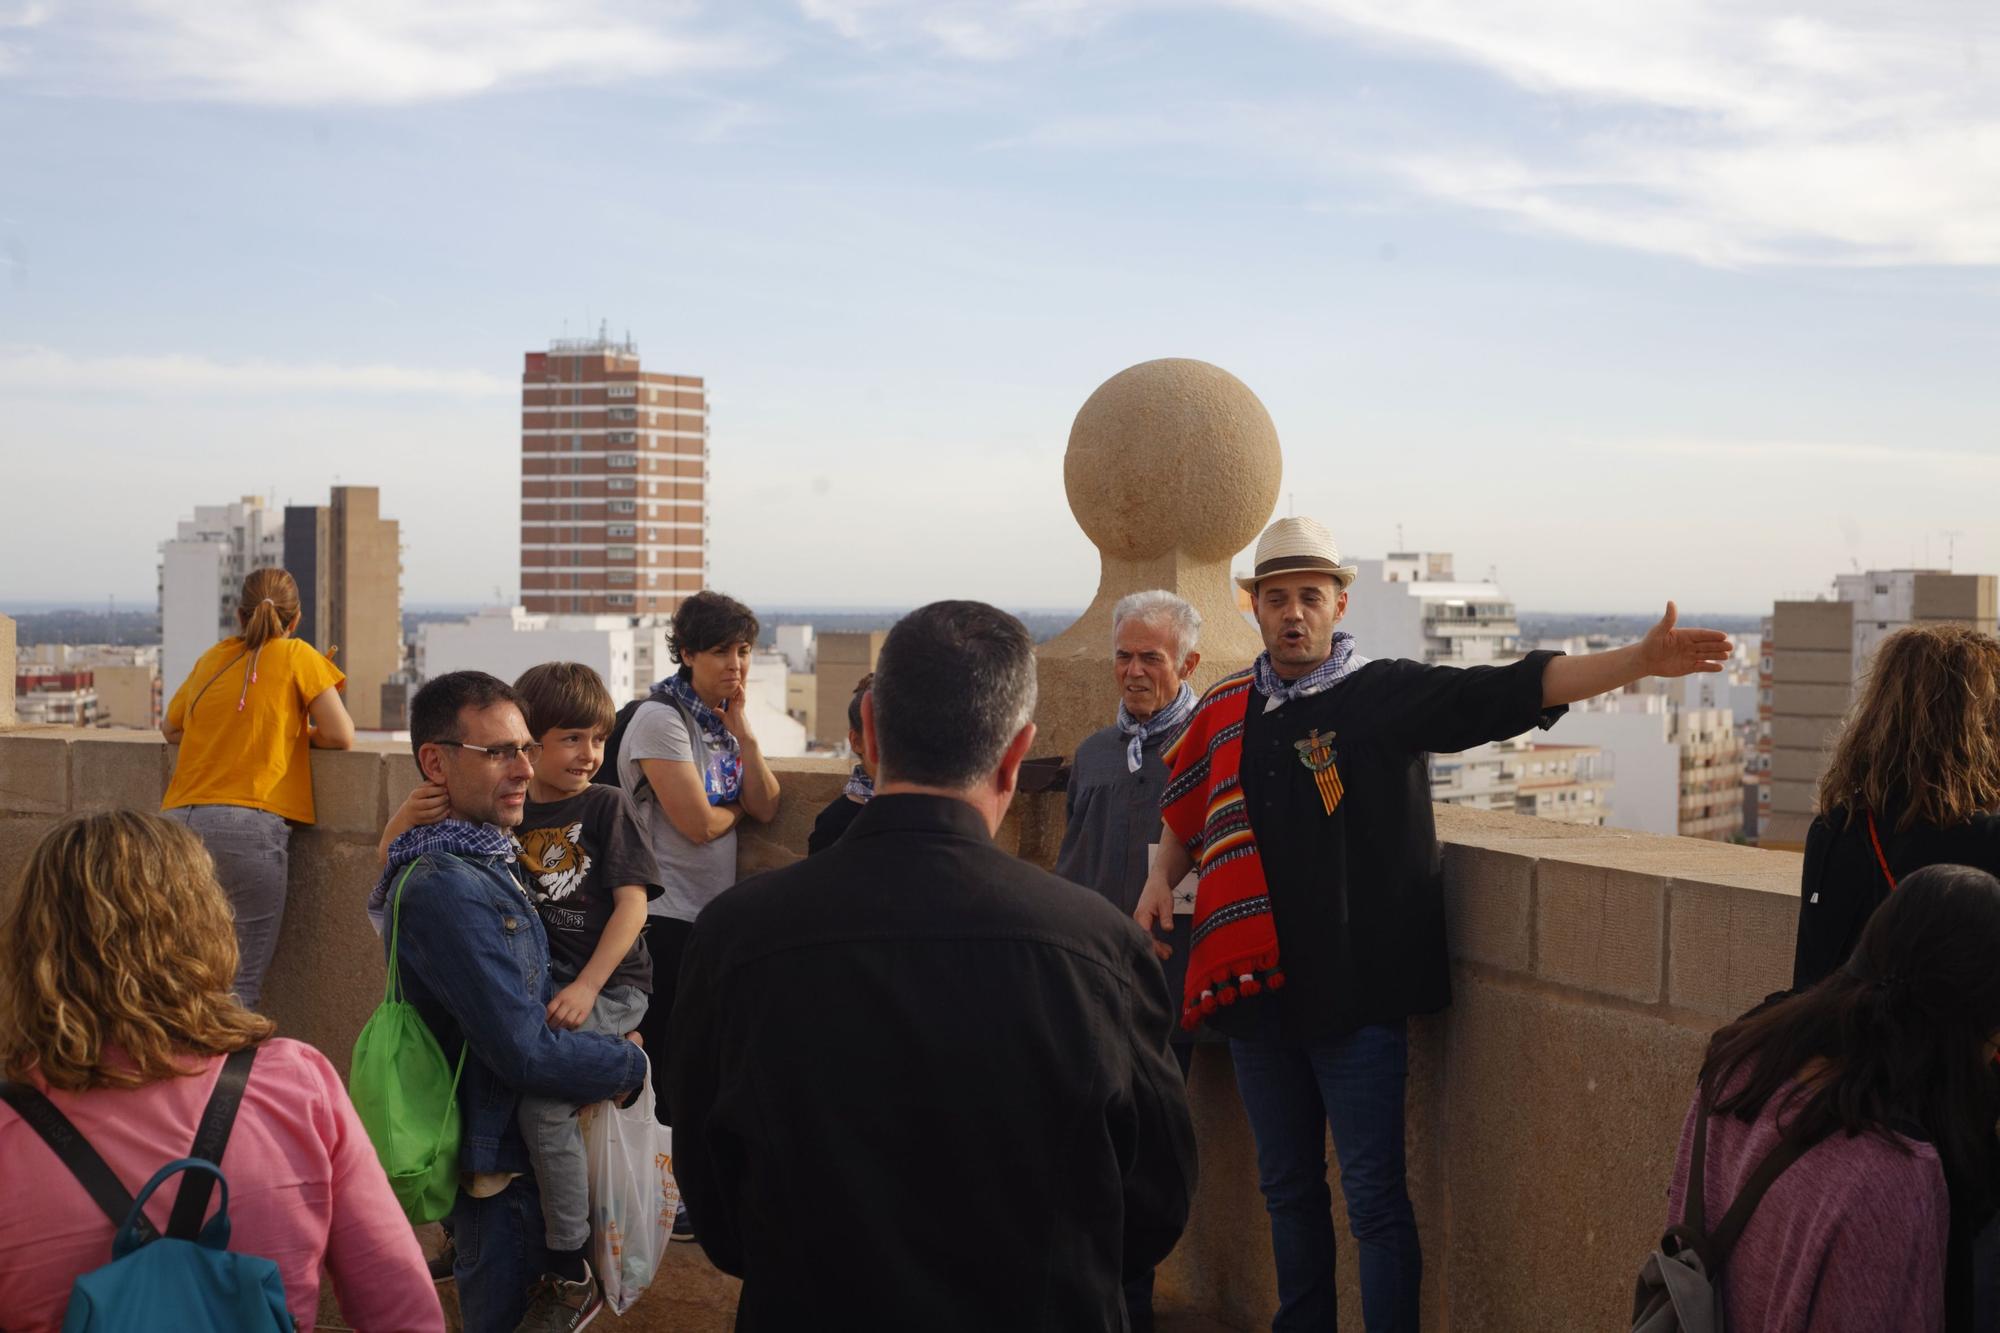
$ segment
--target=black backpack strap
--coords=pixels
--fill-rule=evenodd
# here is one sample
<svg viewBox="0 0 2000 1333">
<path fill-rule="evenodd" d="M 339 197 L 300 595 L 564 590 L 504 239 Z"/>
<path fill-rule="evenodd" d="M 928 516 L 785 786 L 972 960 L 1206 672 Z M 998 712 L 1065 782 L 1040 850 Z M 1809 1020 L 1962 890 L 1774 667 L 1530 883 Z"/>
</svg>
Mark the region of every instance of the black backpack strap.
<svg viewBox="0 0 2000 1333">
<path fill-rule="evenodd" d="M 258 1047 L 254 1044 L 231 1053 L 226 1059 L 203 1113 L 188 1156 L 215 1164 L 218 1170 Z M 199 1236 L 216 1177 L 202 1170 L 183 1173 L 166 1234 L 175 1239 L 194 1240 Z"/>
<path fill-rule="evenodd" d="M 1695 1128 L 1691 1149 L 1688 1184 L 1683 1213 L 1682 1225 L 1696 1236 L 1706 1238 L 1707 1232 L 1705 1217 L 1705 1177 L 1706 1135 L 1709 1113 L 1706 1096 L 1697 1099 Z"/>
<path fill-rule="evenodd" d="M 1787 1133 L 1759 1164 L 1708 1240 L 1714 1271 L 1718 1271 L 1727 1260 L 1748 1221 L 1769 1188 L 1806 1150 L 1808 1146 L 1793 1135 Z"/>
<path fill-rule="evenodd" d="M 24 1084 L 0 1080 L 0 1099 L 8 1103 L 37 1132 L 117 1229 L 123 1226 L 133 1210 L 134 1199 L 107 1164 L 67 1118 L 38 1090 Z M 149 1220 L 142 1213 L 137 1220 L 142 1244 L 158 1237 Z"/>
</svg>

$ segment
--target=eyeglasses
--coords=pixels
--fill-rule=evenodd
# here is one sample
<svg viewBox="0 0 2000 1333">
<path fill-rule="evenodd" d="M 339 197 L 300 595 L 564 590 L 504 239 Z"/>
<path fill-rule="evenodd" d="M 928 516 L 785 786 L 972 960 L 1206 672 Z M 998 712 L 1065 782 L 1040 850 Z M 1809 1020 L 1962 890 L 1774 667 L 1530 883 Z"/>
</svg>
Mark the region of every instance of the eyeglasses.
<svg viewBox="0 0 2000 1333">
<path fill-rule="evenodd" d="M 530 743 L 523 745 L 484 746 L 463 742 L 449 742 L 439 741 L 439 745 L 474 751 L 484 755 L 489 763 L 510 764 L 518 757 L 525 757 L 531 764 L 537 761 L 543 752 L 544 746 L 540 743 Z"/>
</svg>

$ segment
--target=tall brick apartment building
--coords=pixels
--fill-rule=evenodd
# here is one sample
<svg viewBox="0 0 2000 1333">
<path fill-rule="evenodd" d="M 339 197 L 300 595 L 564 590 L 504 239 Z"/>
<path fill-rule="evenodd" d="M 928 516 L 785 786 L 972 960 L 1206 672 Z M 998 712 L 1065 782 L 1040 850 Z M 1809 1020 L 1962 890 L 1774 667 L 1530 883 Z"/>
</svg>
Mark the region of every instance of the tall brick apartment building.
<svg viewBox="0 0 2000 1333">
<path fill-rule="evenodd" d="M 526 611 L 559 614 L 669 615 L 686 596 L 704 588 L 706 575 L 707 411 L 703 379 L 643 371 L 635 344 L 600 337 L 552 341 L 549 350 L 526 353 L 522 387 L 522 492 L 521 597 Z"/>
</svg>

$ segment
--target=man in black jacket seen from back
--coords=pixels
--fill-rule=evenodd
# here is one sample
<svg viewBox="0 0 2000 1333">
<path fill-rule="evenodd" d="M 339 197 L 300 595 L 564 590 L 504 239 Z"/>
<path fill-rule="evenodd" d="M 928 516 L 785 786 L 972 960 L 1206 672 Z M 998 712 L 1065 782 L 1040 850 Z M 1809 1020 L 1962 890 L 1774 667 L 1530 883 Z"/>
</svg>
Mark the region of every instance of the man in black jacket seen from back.
<svg viewBox="0 0 2000 1333">
<path fill-rule="evenodd" d="M 718 1267 L 743 1277 L 738 1329 L 1115 1330 L 1125 1327 L 1121 1283 L 1162 1261 L 1180 1237 L 1195 1183 L 1194 1142 L 1157 961 L 1142 930 L 1101 898 L 1002 852 L 993 842 L 1035 733 L 1032 642 L 1018 620 L 980 602 L 939 602 L 910 613 L 888 634 L 863 716 L 864 745 L 877 773 L 876 794 L 836 846 L 813 858 L 744 882 L 702 911 L 687 949 L 672 1019 L 666 1085 L 673 1112 L 676 1174 L 701 1244 Z"/>
</svg>

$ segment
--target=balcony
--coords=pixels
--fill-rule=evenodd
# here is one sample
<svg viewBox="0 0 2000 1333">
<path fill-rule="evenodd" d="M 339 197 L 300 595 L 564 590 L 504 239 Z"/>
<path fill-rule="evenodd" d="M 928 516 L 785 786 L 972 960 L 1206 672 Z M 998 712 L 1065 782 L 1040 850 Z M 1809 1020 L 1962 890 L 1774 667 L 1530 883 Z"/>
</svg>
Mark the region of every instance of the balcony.
<svg viewBox="0 0 2000 1333">
<path fill-rule="evenodd" d="M 1456 1000 L 1445 1013 L 1413 1023 L 1409 1143 L 1411 1185 L 1426 1254 L 1426 1328 L 1578 1329 L 1622 1326 L 1636 1262 L 1658 1237 L 1682 1114 L 1708 1032 L 1788 981 L 1800 870 L 1798 856 L 1444 807 L 1437 809 Z M 314 1043 L 344 1069 L 354 1038 L 382 993 L 381 945 L 361 919 L 359 904 L 375 875 L 375 837 L 416 776 L 406 747 L 313 754 L 320 823 L 293 835 L 290 897 L 267 1005 L 284 1033 Z M 1224 1048 L 1199 1048 L 1189 1089 L 1201 1154 L 1201 1180 L 1188 1231 L 1158 1279 L 1164 1328 L 1179 1330 L 1265 1328 L 1276 1305 L 1269 1246 L 1251 1142 Z M 0 884 L 9 885 L 33 843 L 65 814 L 115 806 L 157 809 L 175 756 L 156 734 L 20 729 L 0 733 Z M 730 1328 L 737 1284 L 711 1270 L 696 1247 L 672 1247 L 661 1281 L 618 1327 L 692 1333 Z M 739 856 L 746 873 L 796 860 L 816 812 L 841 790 L 843 764 L 796 759 L 779 765 L 786 799 L 773 826 L 746 830 Z M 1000 836 L 1006 849 L 1048 866 L 1063 834 L 1063 797 L 1045 794 L 1019 800 Z M 1339 1204 L 1342 1307 L 1358 1326 L 1353 1246 Z"/>
</svg>

